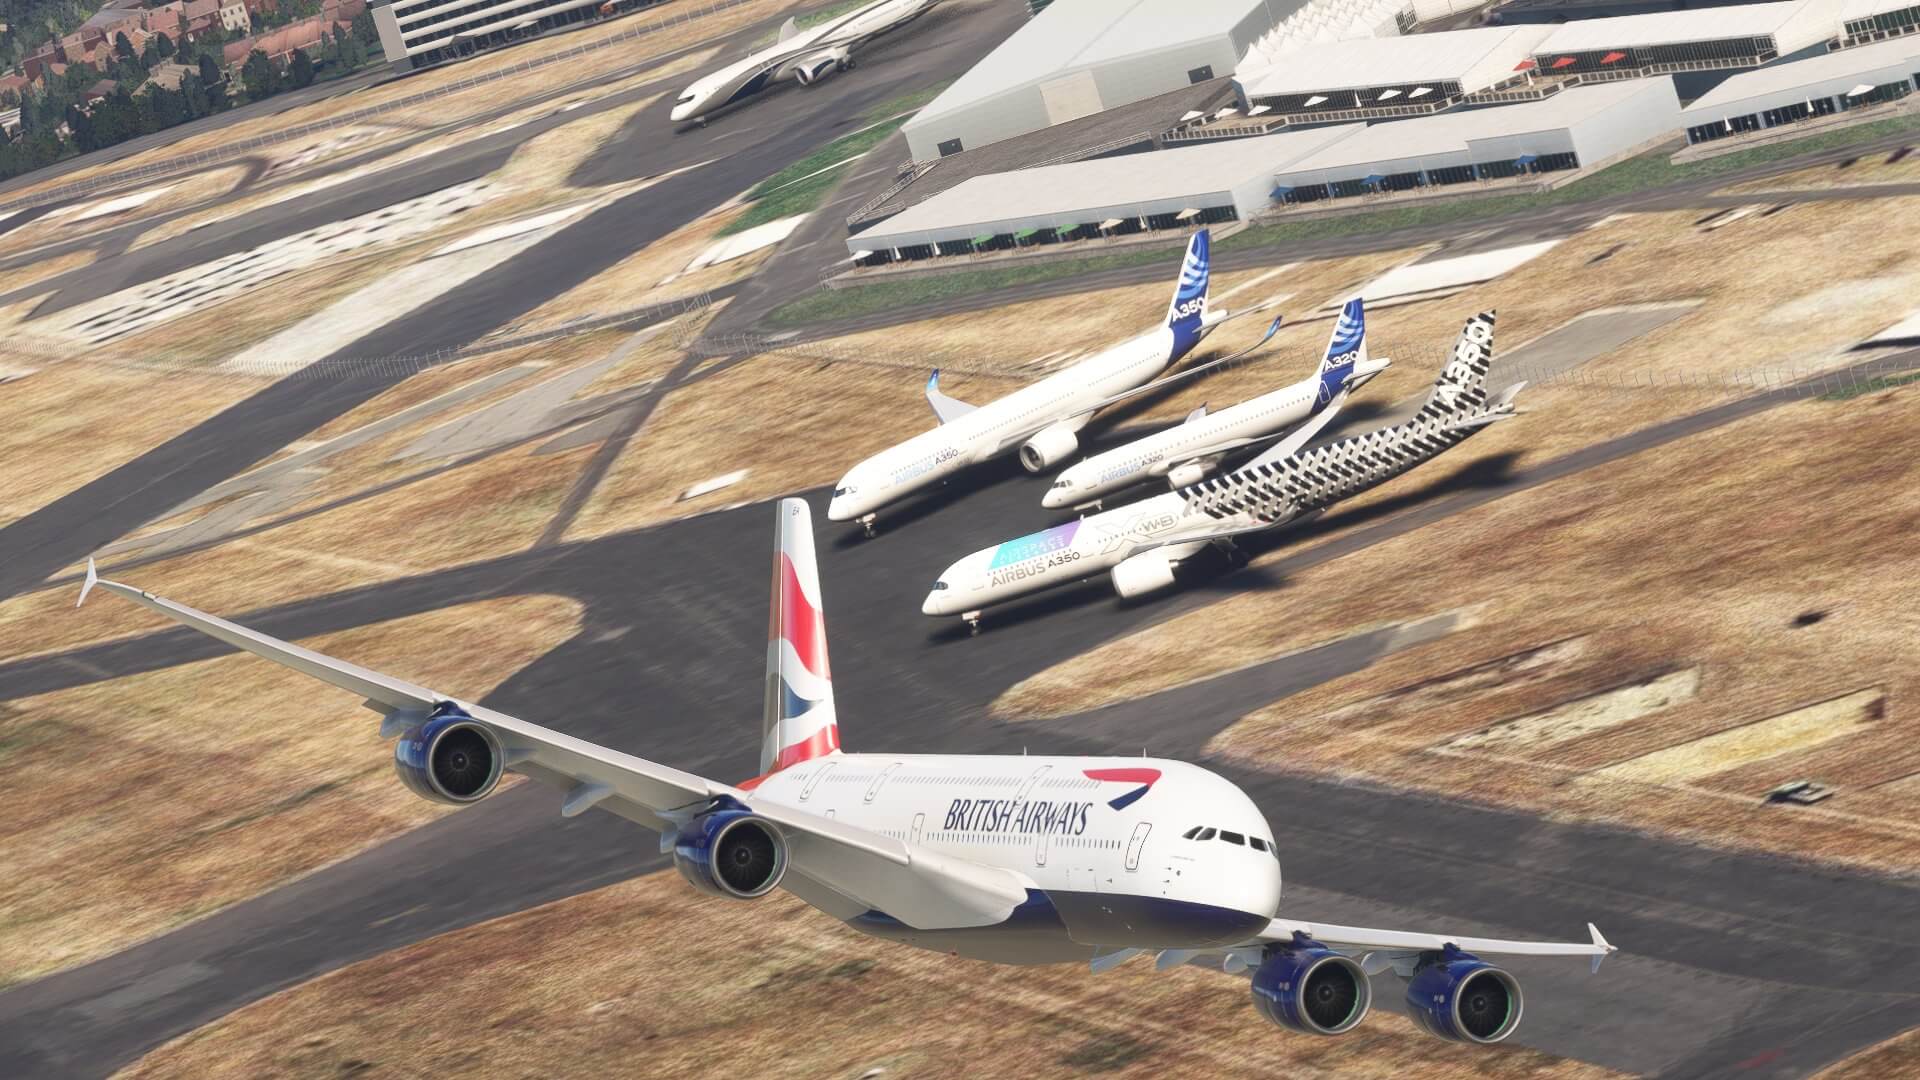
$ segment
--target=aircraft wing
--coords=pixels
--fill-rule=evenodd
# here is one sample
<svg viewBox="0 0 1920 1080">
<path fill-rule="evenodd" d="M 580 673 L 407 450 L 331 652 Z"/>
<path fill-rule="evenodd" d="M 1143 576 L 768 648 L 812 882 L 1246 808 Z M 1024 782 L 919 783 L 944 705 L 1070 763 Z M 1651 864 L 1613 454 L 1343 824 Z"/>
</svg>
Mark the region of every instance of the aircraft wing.
<svg viewBox="0 0 1920 1080">
<path fill-rule="evenodd" d="M 1257 939 L 1260 943 L 1290 941 L 1297 932 L 1339 951 L 1375 951 L 1416 954 L 1422 952 L 1443 950 L 1449 944 L 1467 952 L 1492 955 L 1591 956 L 1596 972 L 1601 961 L 1615 950 L 1592 923 L 1587 924 L 1591 939 L 1587 942 L 1552 942 L 1495 939 L 1464 936 L 1355 927 L 1325 923 L 1275 919 Z"/>
<path fill-rule="evenodd" d="M 789 865 L 811 880 L 917 928 L 992 925 L 1026 899 L 1026 881 L 1011 872 L 956 858 L 756 796 L 751 791 L 608 748 L 290 643 L 124 584 L 99 578 L 90 559 L 80 601 L 97 585 L 221 641 L 363 697 L 366 706 L 386 716 L 382 735 L 398 736 L 438 706 L 453 703 L 493 733 L 502 748 L 506 768 L 565 791 L 560 814 L 570 817 L 596 806 L 665 833 L 700 812 L 715 798 L 729 797 L 780 827 L 790 843 Z"/>
</svg>

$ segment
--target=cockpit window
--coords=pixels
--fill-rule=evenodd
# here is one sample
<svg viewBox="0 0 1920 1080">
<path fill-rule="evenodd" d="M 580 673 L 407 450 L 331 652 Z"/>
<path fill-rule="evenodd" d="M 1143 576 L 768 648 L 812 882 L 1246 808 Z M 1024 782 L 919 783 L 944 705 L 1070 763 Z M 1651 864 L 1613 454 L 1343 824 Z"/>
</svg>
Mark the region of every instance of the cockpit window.
<svg viewBox="0 0 1920 1080">
<path fill-rule="evenodd" d="M 678 99 L 677 104 L 684 104 L 693 101 L 698 96 L 696 92 L 688 92 Z"/>
<path fill-rule="evenodd" d="M 1070 486 L 1069 482 L 1063 479 L 1062 480 L 1058 480 L 1051 486 L 1055 489 L 1062 489 Z"/>
<path fill-rule="evenodd" d="M 1245 839 L 1242 834 L 1230 831 L 1222 830 L 1220 833 L 1220 838 L 1229 843 L 1237 845 L 1242 845 Z"/>
<path fill-rule="evenodd" d="M 1260 838 L 1256 837 L 1249 837 L 1249 843 L 1256 851 L 1265 852 L 1268 850 L 1267 842 Z"/>
<path fill-rule="evenodd" d="M 855 493 L 857 489 L 853 484 L 848 486 L 835 488 L 832 496 L 837 498 Z"/>
<path fill-rule="evenodd" d="M 1194 840 L 1202 830 L 1202 827 L 1195 826 L 1183 834 L 1183 839 L 1190 840 Z"/>
<path fill-rule="evenodd" d="M 950 586 L 943 580 L 937 580 L 931 588 L 935 591 L 947 590 Z"/>
<path fill-rule="evenodd" d="M 1213 839 L 1216 834 L 1216 830 L 1210 826 L 1202 829 L 1200 833 L 1195 839 L 1204 841 Z"/>
</svg>

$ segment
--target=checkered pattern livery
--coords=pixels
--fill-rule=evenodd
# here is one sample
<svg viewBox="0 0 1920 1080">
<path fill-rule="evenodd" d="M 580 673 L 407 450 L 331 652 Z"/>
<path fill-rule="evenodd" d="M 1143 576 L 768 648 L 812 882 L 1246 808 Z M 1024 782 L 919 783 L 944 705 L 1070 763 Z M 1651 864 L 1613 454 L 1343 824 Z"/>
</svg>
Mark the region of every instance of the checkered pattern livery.
<svg viewBox="0 0 1920 1080">
<path fill-rule="evenodd" d="M 1243 518 L 1258 524 L 1275 524 L 1333 504 L 1405 472 L 1462 441 L 1489 422 L 1511 412 L 1511 405 L 1504 400 L 1489 405 L 1485 381 L 1491 362 L 1494 313 L 1488 311 L 1468 321 L 1449 362 L 1418 414 L 1404 423 L 1317 447 L 1277 461 L 1253 464 L 1178 490 L 1190 513 L 1203 513 L 1214 519 Z"/>
</svg>

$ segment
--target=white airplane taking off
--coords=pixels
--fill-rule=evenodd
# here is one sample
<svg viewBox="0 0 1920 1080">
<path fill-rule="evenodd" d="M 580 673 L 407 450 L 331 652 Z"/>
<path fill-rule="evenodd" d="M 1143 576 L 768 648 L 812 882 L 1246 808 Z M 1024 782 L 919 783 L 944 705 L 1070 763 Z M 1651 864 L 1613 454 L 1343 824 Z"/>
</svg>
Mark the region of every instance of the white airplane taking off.
<svg viewBox="0 0 1920 1080">
<path fill-rule="evenodd" d="M 1227 779 L 1183 761 L 1145 758 L 850 754 L 840 751 L 809 511 L 803 500 L 778 504 L 760 777 L 733 785 L 613 750 L 277 639 L 95 575 L 91 560 L 81 600 L 96 584 L 231 645 L 330 683 L 384 715 L 401 781 L 428 800 L 464 805 L 489 795 L 507 770 L 555 787 L 563 817 L 597 807 L 657 830 L 678 871 L 699 891 L 746 901 L 780 888 L 863 933 L 935 950 L 1004 963 L 1090 962 L 1096 972 L 1148 951 L 1165 967 L 1188 963 L 1250 973 L 1255 1006 L 1270 1021 L 1293 1030 L 1333 1035 L 1357 1025 L 1371 1005 L 1370 975 L 1393 971 L 1406 980 L 1408 1008 L 1432 1034 L 1456 1041 L 1492 1044 L 1511 1034 L 1522 1015 L 1519 983 L 1477 954 L 1587 956 L 1595 967 L 1612 948 L 1590 924 L 1588 942 L 1550 943 L 1376 929 L 1279 918 L 1281 874 L 1273 830 L 1247 795 Z"/>
<path fill-rule="evenodd" d="M 1176 566 L 1211 544 L 1229 543 L 1235 536 L 1277 528 L 1391 479 L 1453 447 L 1487 425 L 1513 415 L 1512 400 L 1524 384 L 1516 383 L 1490 402 L 1484 384 L 1491 361 L 1494 313 L 1487 312 L 1470 319 L 1422 409 L 1406 422 L 1297 453 L 1284 445 L 1272 448 L 1230 473 L 984 549 L 957 561 L 941 574 L 922 604 L 925 615 L 959 615 L 977 630 L 983 608 L 1109 570 L 1117 594 L 1128 599 L 1173 586 Z M 1322 424 L 1351 390 L 1343 389 L 1318 421 Z"/>
<path fill-rule="evenodd" d="M 877 509 L 1018 446 L 1022 464 L 1032 473 L 1048 469 L 1078 449 L 1078 433 L 1099 409 L 1138 392 L 1186 355 L 1227 313 L 1208 307 L 1209 232 L 1203 228 L 1191 237 L 1164 324 L 992 402 L 974 407 L 941 394 L 936 370 L 927 385 L 927 397 L 940 425 L 857 463 L 836 485 L 827 515 L 831 521 L 861 521 L 870 534 Z"/>
<path fill-rule="evenodd" d="M 711 113 L 758 93 L 774 82 L 790 79 L 808 87 L 855 65 L 853 51 L 878 36 L 904 26 L 929 10 L 938 0 L 879 0 L 802 31 L 792 17 L 782 26 L 777 42 L 694 82 L 677 99 L 670 113 L 670 120 L 704 122 Z"/>
<path fill-rule="evenodd" d="M 1367 350 L 1363 301 L 1357 297 L 1346 303 L 1332 331 L 1327 352 L 1316 373 L 1303 381 L 1210 414 L 1202 404 L 1179 425 L 1091 457 L 1065 470 L 1042 498 L 1046 508 L 1096 509 L 1105 496 L 1151 478 L 1165 477 L 1173 489 L 1199 482 L 1216 471 L 1222 458 L 1233 451 L 1285 434 L 1291 428 L 1317 418 L 1321 423 L 1300 427 L 1292 438 L 1276 447 L 1276 456 L 1289 456 L 1338 411 L 1336 400 L 1345 401 L 1344 391 L 1356 390 L 1391 365 L 1390 359 L 1372 360 Z"/>
</svg>

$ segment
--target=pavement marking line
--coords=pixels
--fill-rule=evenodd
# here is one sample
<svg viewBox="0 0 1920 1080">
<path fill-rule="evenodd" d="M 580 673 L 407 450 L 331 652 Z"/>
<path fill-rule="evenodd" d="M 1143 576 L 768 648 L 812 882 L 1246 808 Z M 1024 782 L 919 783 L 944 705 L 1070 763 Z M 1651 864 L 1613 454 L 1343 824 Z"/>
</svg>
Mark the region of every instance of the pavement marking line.
<svg viewBox="0 0 1920 1080">
<path fill-rule="evenodd" d="M 749 470 L 743 468 L 692 485 L 683 491 L 676 501 L 687 501 L 737 484 L 749 474 Z"/>
<path fill-rule="evenodd" d="M 799 214 L 767 222 L 721 238 L 703 250 L 688 263 L 682 273 L 690 272 L 745 256 L 784 241 L 808 218 L 809 214 Z"/>
<path fill-rule="evenodd" d="M 171 190 L 177 184 L 168 184 L 122 196 L 92 203 L 60 208 L 43 215 L 43 221 L 67 220 L 70 224 L 120 213 L 140 207 Z"/>
<path fill-rule="evenodd" d="M 1696 666 L 1574 699 L 1528 715 L 1506 720 L 1443 741 L 1439 746 L 1454 751 L 1497 749 L 1519 752 L 1548 748 L 1627 724 L 1692 699 L 1699 688 L 1699 670 Z"/>
<path fill-rule="evenodd" d="M 1231 297 L 1252 287 L 1260 284 L 1297 267 L 1298 262 L 1288 262 L 1249 279 L 1212 296 L 1212 300 L 1217 302 Z"/>
<path fill-rule="evenodd" d="M 1495 279 L 1541 256 L 1563 241 L 1557 238 L 1474 253 L 1408 263 L 1390 270 L 1348 294 L 1364 296 L 1373 307 L 1399 297 L 1432 294 L 1445 290 L 1456 290 Z M 1347 295 L 1329 301 L 1329 307 L 1343 304 Z"/>
<path fill-rule="evenodd" d="M 1690 781 L 1852 735 L 1870 727 L 1880 718 L 1883 690 L 1872 687 L 1652 752 L 1590 773 L 1593 778 L 1669 784 Z"/>
</svg>

